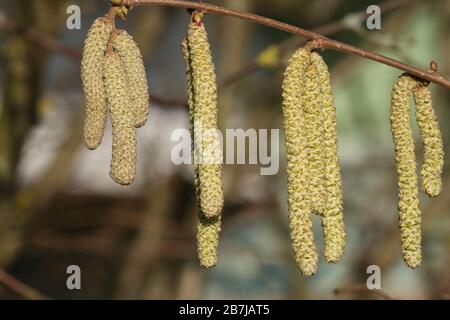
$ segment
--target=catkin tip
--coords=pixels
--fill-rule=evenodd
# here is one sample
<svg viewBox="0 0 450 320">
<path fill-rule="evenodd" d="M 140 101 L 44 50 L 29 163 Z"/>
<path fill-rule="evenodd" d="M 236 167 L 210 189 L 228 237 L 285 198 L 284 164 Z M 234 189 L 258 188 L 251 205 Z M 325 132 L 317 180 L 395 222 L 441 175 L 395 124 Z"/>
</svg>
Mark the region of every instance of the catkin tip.
<svg viewBox="0 0 450 320">
<path fill-rule="evenodd" d="M 212 268 L 216 266 L 218 261 L 218 252 L 219 236 L 221 229 L 221 217 L 207 218 L 200 212 L 198 218 L 197 235 L 197 243 L 198 257 L 200 262 L 200 266 L 204 268 L 208 269 Z"/>
</svg>

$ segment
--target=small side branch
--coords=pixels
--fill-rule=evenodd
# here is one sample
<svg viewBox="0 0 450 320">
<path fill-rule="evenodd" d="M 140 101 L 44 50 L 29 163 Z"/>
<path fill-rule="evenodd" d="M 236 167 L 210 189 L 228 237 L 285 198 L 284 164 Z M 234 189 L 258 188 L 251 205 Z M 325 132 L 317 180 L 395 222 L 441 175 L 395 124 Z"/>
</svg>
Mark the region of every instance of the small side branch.
<svg viewBox="0 0 450 320">
<path fill-rule="evenodd" d="M 2 269 L 0 269 L 0 284 L 2 284 L 22 297 L 29 300 L 47 300 L 48 298 L 34 289 L 23 283 Z"/>
</svg>

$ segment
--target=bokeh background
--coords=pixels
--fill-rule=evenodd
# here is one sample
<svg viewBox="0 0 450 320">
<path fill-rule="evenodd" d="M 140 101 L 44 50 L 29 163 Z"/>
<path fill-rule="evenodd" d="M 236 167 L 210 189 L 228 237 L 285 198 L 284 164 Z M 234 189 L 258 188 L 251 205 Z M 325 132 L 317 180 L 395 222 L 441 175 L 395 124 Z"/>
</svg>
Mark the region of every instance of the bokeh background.
<svg viewBox="0 0 450 320">
<path fill-rule="evenodd" d="M 84 104 L 79 70 L 81 49 L 89 26 L 95 18 L 106 13 L 110 4 L 105 0 L 22 0 L 12 1 L 0 0 L 0 299 L 52 298 L 57 299 L 267 299 L 376 299 L 393 298 L 444 299 L 450 297 L 450 182 L 447 156 L 442 196 L 432 200 L 422 197 L 424 244 L 424 262 L 420 270 L 406 268 L 401 258 L 396 205 L 397 195 L 393 147 L 389 125 L 390 91 L 401 71 L 353 56 L 328 51 L 323 54 L 331 70 L 338 117 L 341 161 L 345 198 L 345 219 L 348 238 L 344 257 L 338 265 L 327 265 L 322 257 L 317 275 L 307 279 L 297 270 L 289 242 L 284 148 L 280 153 L 280 172 L 273 176 L 260 176 L 260 165 L 224 165 L 225 203 L 219 265 L 211 270 L 202 270 L 197 263 L 195 234 L 196 216 L 192 168 L 188 165 L 174 166 L 170 159 L 172 130 L 188 127 L 184 65 L 179 46 L 189 18 L 184 8 L 141 7 L 130 12 L 127 21 L 117 23 L 134 36 L 144 55 L 152 97 L 151 116 L 146 126 L 138 131 L 139 152 L 138 175 L 134 185 L 126 188 L 116 186 L 108 176 L 111 147 L 111 131 L 109 123 L 101 147 L 94 152 L 83 148 L 81 137 Z M 212 0 L 207 2 L 264 15 L 326 34 L 337 39 L 393 57 L 426 69 L 431 60 L 437 60 L 441 74 L 450 76 L 450 2 L 446 0 L 390 0 L 382 1 L 318 0 Z M 207 16 L 206 21 L 220 84 L 220 128 L 281 129 L 281 85 L 284 66 L 292 50 L 304 44 L 304 40 L 275 30 L 227 17 Z M 435 107 L 447 147 L 450 138 L 450 91 L 432 84 Z M 381 31 L 368 31 L 365 26 L 365 10 L 369 4 L 379 4 L 383 10 Z M 366 289 L 367 267 L 374 264 L 381 267 L 383 291 L 371 292 Z M 67 6 L 72 3 L 81 7 L 82 30 L 67 30 Z M 82 271 L 82 290 L 67 290 L 68 265 L 79 265 Z M 279 54 L 261 64 L 261 52 L 270 46 Z M 323 247 L 320 222 L 314 217 L 317 244 L 321 254 Z M 418 163 L 422 161 L 422 144 L 416 139 Z"/>
</svg>

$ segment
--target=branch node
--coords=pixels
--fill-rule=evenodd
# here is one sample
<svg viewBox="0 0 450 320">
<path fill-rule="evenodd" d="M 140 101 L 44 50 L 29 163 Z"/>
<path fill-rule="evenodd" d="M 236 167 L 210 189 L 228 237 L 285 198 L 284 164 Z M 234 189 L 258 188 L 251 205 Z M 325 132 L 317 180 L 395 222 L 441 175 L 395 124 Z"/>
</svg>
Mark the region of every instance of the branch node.
<svg viewBox="0 0 450 320">
<path fill-rule="evenodd" d="M 323 50 L 326 48 L 326 44 L 324 40 L 320 39 L 316 39 L 309 41 L 305 46 L 309 51 L 318 50 Z"/>
</svg>

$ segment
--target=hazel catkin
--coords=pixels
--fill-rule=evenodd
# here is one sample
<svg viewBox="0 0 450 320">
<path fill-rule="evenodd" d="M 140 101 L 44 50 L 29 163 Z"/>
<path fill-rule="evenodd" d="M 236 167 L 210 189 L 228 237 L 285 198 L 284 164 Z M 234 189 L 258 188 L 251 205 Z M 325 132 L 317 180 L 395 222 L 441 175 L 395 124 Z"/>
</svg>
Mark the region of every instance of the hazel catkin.
<svg viewBox="0 0 450 320">
<path fill-rule="evenodd" d="M 103 79 L 104 56 L 107 48 L 107 44 L 112 30 L 111 22 L 105 18 L 98 18 L 93 23 L 89 31 L 85 42 L 81 64 L 81 75 L 86 102 L 83 138 L 85 146 L 90 149 L 96 149 L 100 144 L 102 140 L 105 126 L 107 109 L 107 104 Z"/>
<path fill-rule="evenodd" d="M 135 125 L 137 128 L 143 126 L 147 120 L 149 112 L 149 94 L 146 73 L 142 56 L 140 51 L 137 45 L 131 36 L 124 30 L 119 30 L 115 32 L 113 46 L 121 59 L 126 73 L 129 93 L 131 101 L 131 106 L 135 120 Z"/>
<path fill-rule="evenodd" d="M 398 182 L 399 204 L 398 203 L 400 233 L 403 258 L 406 264 L 412 268 L 418 267 L 421 263 L 422 258 L 421 245 L 422 236 L 421 233 L 421 216 L 419 200 L 418 179 L 415 156 L 413 135 L 410 123 L 409 103 L 409 99 L 413 92 L 413 88 L 417 85 L 415 80 L 408 75 L 402 75 L 397 81 L 392 91 L 391 114 L 391 127 L 395 149 L 395 155 L 398 178 Z"/>
<path fill-rule="evenodd" d="M 118 54 L 114 53 L 109 53 L 105 59 L 105 67 L 104 78 L 109 110 L 113 131 L 112 159 L 110 169 L 110 176 L 116 182 L 122 185 L 128 185 L 132 183 L 136 174 L 136 131 L 133 112 L 130 107 L 130 99 L 128 92 L 127 80 L 124 67 Z"/>
<path fill-rule="evenodd" d="M 432 102 L 431 93 L 427 84 L 420 83 L 414 88 L 413 93 L 414 99 L 416 106 L 416 118 L 424 146 L 424 158 L 421 170 L 422 184 L 423 191 L 430 197 L 435 197 L 439 195 L 442 189 L 442 181 L 441 177 L 443 169 L 444 155 L 442 136 L 439 127 L 438 121 L 432 106 Z"/>
<path fill-rule="evenodd" d="M 197 216 L 197 249 L 200 265 L 205 268 L 212 268 L 217 264 L 218 258 L 218 252 L 219 236 L 221 228 L 221 218 L 217 217 L 207 218 L 201 210 L 200 202 L 201 204 L 201 190 L 199 187 L 198 166 L 193 160 L 195 177 L 194 182 L 197 198 L 197 204 L 200 209 Z M 195 111 L 193 80 L 188 41 L 186 37 L 182 43 L 182 51 L 186 67 L 189 114 L 190 118 L 191 134 L 192 138 L 194 135 L 194 109 Z M 194 153 L 195 151 L 194 140 L 191 144 L 192 152 L 192 158 L 194 159 Z"/>
<path fill-rule="evenodd" d="M 303 93 L 307 69 L 310 62 L 310 52 L 305 48 L 301 48 L 296 51 L 290 59 L 284 75 L 283 88 L 283 108 L 284 125 L 287 162 L 288 197 L 290 232 L 291 240 L 298 267 L 304 275 L 313 275 L 317 269 L 318 256 L 315 248 L 311 217 L 311 202 L 308 187 L 309 183 L 306 134 L 305 131 L 305 122 Z"/>
<path fill-rule="evenodd" d="M 316 69 L 317 78 L 320 89 L 322 116 L 321 124 L 324 130 L 323 135 L 322 147 L 324 166 L 324 186 L 326 194 L 326 198 L 324 210 L 321 218 L 324 236 L 325 247 L 324 254 L 327 262 L 334 263 L 338 262 L 342 257 L 344 250 L 346 237 L 344 223 L 342 182 L 338 152 L 338 139 L 336 113 L 336 109 L 334 104 L 329 70 L 323 58 L 317 52 L 311 52 L 311 66 Z"/>
<path fill-rule="evenodd" d="M 324 111 L 322 107 L 322 95 L 316 67 L 312 63 L 307 67 L 303 93 L 303 103 L 305 122 L 306 142 L 308 156 L 309 188 L 312 212 L 319 215 L 323 214 L 325 207 L 326 200 L 325 185 L 325 162 L 323 146 L 324 130 L 323 118 L 324 116 Z"/>
<path fill-rule="evenodd" d="M 206 31 L 202 19 L 202 14 L 194 12 L 188 27 L 187 37 L 193 94 L 193 99 L 194 108 L 192 108 L 194 123 L 194 137 L 193 142 L 195 146 L 194 155 L 199 155 L 199 159 L 194 160 L 198 162 L 197 171 L 198 185 L 200 197 L 200 208 L 204 215 L 209 218 L 219 216 L 223 206 L 223 198 L 222 173 L 220 143 L 217 133 L 217 88 L 215 70 L 213 63 L 209 44 Z"/>
</svg>

